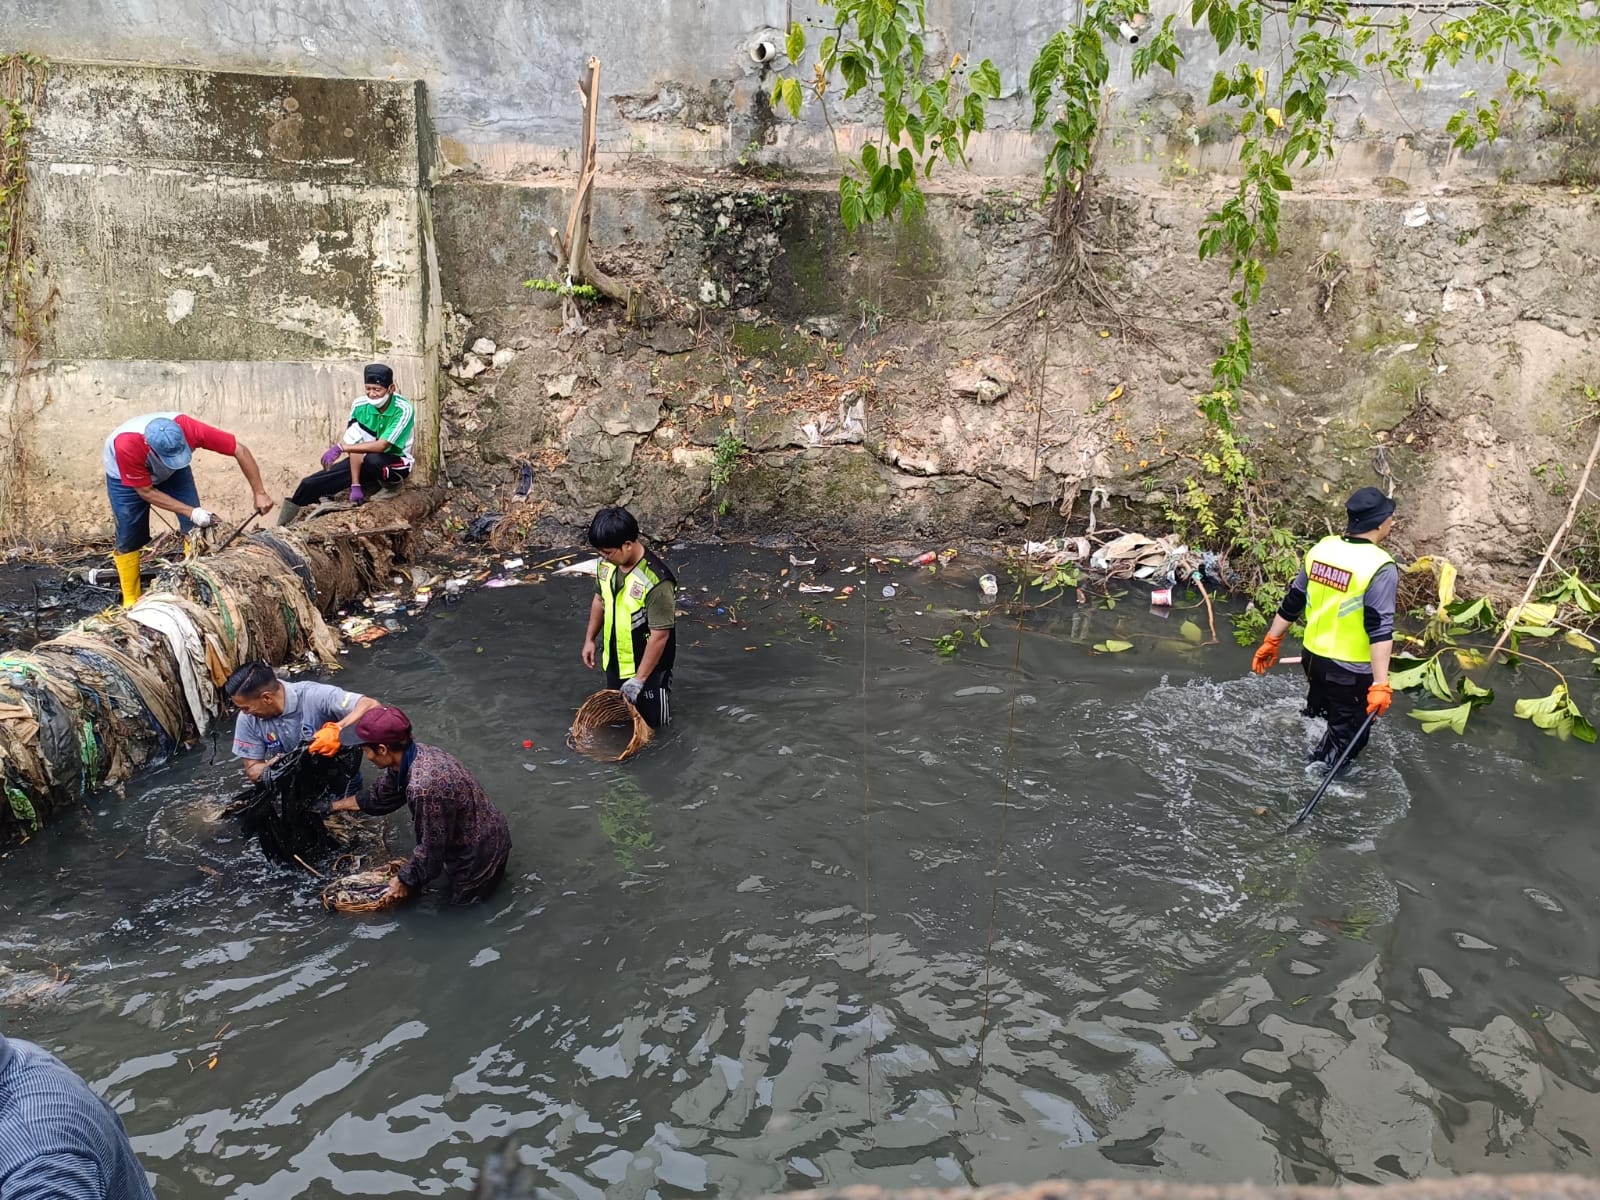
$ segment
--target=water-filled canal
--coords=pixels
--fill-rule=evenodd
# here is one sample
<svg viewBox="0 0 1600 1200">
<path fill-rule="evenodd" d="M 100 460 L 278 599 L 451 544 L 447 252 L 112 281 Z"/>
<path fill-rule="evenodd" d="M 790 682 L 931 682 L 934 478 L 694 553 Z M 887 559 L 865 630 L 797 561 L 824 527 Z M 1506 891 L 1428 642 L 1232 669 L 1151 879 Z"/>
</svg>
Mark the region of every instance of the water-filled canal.
<svg viewBox="0 0 1600 1200">
<path fill-rule="evenodd" d="M 829 575 L 831 584 L 866 583 L 851 599 L 767 591 L 788 553 L 711 548 L 677 551 L 684 608 L 672 734 L 630 763 L 598 766 L 564 748 L 571 711 L 594 682 L 578 659 L 589 583 L 572 579 L 475 594 L 350 657 L 340 682 L 406 708 L 421 737 L 461 756 L 509 816 L 516 845 L 506 883 L 488 906 L 351 917 L 323 913 L 311 878 L 278 870 L 207 815 L 239 782 L 226 750 L 193 753 L 7 856 L 0 878 L 0 944 L 13 971 L 72 976 L 53 997 L 7 1003 L 6 1030 L 53 1048 L 116 1103 L 164 1198 L 437 1195 L 468 1187 L 483 1156 L 513 1132 L 555 1196 L 737 1195 L 844 1182 L 933 1185 L 1071 1176 L 1374 1182 L 1466 1170 L 1594 1169 L 1600 1117 L 1600 824 L 1594 817 L 1595 748 L 1541 736 L 1501 703 L 1476 717 L 1472 737 L 1423 736 L 1399 699 L 1352 781 L 1336 783 L 1311 825 L 1286 837 L 1282 810 L 1309 796 L 1299 674 L 1287 668 L 1259 681 L 1234 643 L 1192 648 L 1168 618 L 1127 600 L 1112 611 L 1062 602 L 1035 614 L 1021 644 L 1003 621 L 943 658 L 930 641 L 958 624 L 927 609 L 981 603 L 969 577 Z M 1126 654 L 1091 652 L 1108 635 L 1135 642 Z"/>
</svg>

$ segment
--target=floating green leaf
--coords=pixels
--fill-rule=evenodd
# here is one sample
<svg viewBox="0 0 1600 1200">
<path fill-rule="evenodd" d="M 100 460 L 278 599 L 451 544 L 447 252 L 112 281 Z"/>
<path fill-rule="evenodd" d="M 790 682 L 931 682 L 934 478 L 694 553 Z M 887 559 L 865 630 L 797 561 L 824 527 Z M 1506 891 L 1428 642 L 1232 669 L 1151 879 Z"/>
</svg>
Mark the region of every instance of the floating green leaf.
<svg viewBox="0 0 1600 1200">
<path fill-rule="evenodd" d="M 1548 696 L 1519 699 L 1515 705 L 1515 714 L 1519 717 L 1531 720 L 1537 725 L 1543 720 L 1554 717 L 1565 705 L 1567 698 L 1567 688 L 1559 683 Z M 1540 726 L 1548 728 L 1548 723 Z"/>
<path fill-rule="evenodd" d="M 1421 722 L 1424 733 L 1435 733 L 1447 728 L 1459 734 L 1464 733 L 1466 723 L 1474 706 L 1470 701 L 1449 709 L 1412 709 L 1408 715 Z"/>
<path fill-rule="evenodd" d="M 1592 653 L 1596 651 L 1595 643 L 1578 631 L 1569 629 L 1564 632 L 1563 639 L 1566 643 L 1583 652 Z"/>
<path fill-rule="evenodd" d="M 1179 628 L 1184 640 L 1197 645 L 1203 641 L 1203 634 L 1198 624 L 1190 620 L 1184 620 Z"/>
<path fill-rule="evenodd" d="M 1545 598 L 1556 603 L 1571 603 L 1586 613 L 1592 614 L 1600 612 L 1600 595 L 1576 575 L 1568 573 L 1563 576 L 1561 584 L 1551 591 L 1544 593 Z"/>
<path fill-rule="evenodd" d="M 1457 577 L 1457 570 L 1455 566 L 1447 561 L 1440 560 L 1438 576 L 1438 589 L 1439 601 L 1441 608 L 1448 609 L 1455 599 L 1455 584 Z"/>
<path fill-rule="evenodd" d="M 1454 690 L 1445 674 L 1441 658 L 1436 655 L 1429 663 L 1424 673 L 1423 684 L 1429 693 L 1441 701 L 1452 701 L 1455 697 Z"/>
<path fill-rule="evenodd" d="M 1515 706 L 1515 715 L 1529 720 L 1537 727 L 1553 734 L 1563 740 L 1574 736 L 1586 742 L 1593 742 L 1596 738 L 1594 728 L 1584 717 L 1571 697 L 1565 684 L 1558 684 L 1548 696 L 1518 700 Z"/>
<path fill-rule="evenodd" d="M 1530 603 L 1514 607 L 1507 615 L 1507 623 L 1515 626 L 1548 627 L 1555 621 L 1557 614 L 1557 605 L 1553 603 Z"/>
<path fill-rule="evenodd" d="M 1453 606 L 1450 611 L 1451 618 L 1455 625 L 1464 629 L 1491 624 L 1494 620 L 1493 608 L 1485 597 L 1471 602 Z"/>
<path fill-rule="evenodd" d="M 1493 698 L 1493 690 L 1479 685 L 1469 678 L 1462 678 L 1461 683 L 1462 694 L 1471 702 L 1475 704 L 1490 703 Z"/>
<path fill-rule="evenodd" d="M 1126 651 L 1132 648 L 1132 643 L 1125 641 L 1113 639 L 1109 639 L 1093 646 L 1095 652 L 1112 653 L 1118 653 Z"/>
<path fill-rule="evenodd" d="M 1397 670 L 1391 669 L 1389 680 L 1391 687 L 1396 690 L 1405 690 L 1422 685 L 1425 673 L 1433 660 L 1394 659 L 1391 665 L 1402 663 L 1414 664 Z"/>
</svg>

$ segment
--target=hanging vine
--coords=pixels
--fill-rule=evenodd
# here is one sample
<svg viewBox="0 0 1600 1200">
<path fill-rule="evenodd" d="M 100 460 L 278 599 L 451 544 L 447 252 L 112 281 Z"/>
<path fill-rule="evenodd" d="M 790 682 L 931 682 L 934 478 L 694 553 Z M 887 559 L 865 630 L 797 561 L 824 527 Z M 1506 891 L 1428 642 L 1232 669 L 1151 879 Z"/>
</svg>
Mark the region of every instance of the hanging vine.
<svg viewBox="0 0 1600 1200">
<path fill-rule="evenodd" d="M 29 449 L 37 409 L 24 392 L 24 380 L 36 363 L 57 294 L 42 278 L 27 235 L 26 206 L 28 191 L 28 138 L 46 91 L 46 67 L 42 57 L 20 52 L 0 57 L 0 279 L 3 283 L 5 301 L 0 307 L 0 328 L 11 342 L 11 393 L 7 410 L 8 437 L 0 470 L 7 524 L 14 530 L 21 527 L 26 498 L 21 482 L 27 475 Z"/>
</svg>

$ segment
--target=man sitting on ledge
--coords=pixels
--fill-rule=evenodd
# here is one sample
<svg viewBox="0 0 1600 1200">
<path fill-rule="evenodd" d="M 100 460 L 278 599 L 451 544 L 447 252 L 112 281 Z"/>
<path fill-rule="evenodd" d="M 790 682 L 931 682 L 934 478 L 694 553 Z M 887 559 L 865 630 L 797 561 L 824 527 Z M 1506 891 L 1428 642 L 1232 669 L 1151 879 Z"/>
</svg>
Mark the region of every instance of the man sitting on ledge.
<svg viewBox="0 0 1600 1200">
<path fill-rule="evenodd" d="M 396 484 L 408 477 L 413 467 L 412 446 L 415 430 L 415 411 L 412 402 L 395 392 L 392 368 L 378 362 L 364 367 L 364 397 L 353 403 L 342 440 L 331 445 L 321 456 L 322 469 L 303 478 L 290 498 L 283 502 L 277 525 L 289 525 L 304 507 L 349 489 L 351 505 L 360 505 L 383 485 Z M 338 462 L 342 455 L 349 460 L 345 465 Z"/>
</svg>

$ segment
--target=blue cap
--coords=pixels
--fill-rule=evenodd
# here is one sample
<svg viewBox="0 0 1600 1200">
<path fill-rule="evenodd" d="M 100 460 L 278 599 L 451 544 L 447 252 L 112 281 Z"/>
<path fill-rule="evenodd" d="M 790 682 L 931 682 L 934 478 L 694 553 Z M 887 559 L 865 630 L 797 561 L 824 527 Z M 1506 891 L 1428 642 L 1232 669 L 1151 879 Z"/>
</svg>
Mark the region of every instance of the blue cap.
<svg viewBox="0 0 1600 1200">
<path fill-rule="evenodd" d="M 163 465 L 170 470 L 177 471 L 189 465 L 193 454 L 180 426 L 171 418 L 159 417 L 149 422 L 144 431 L 145 440 L 150 450 Z"/>
</svg>

